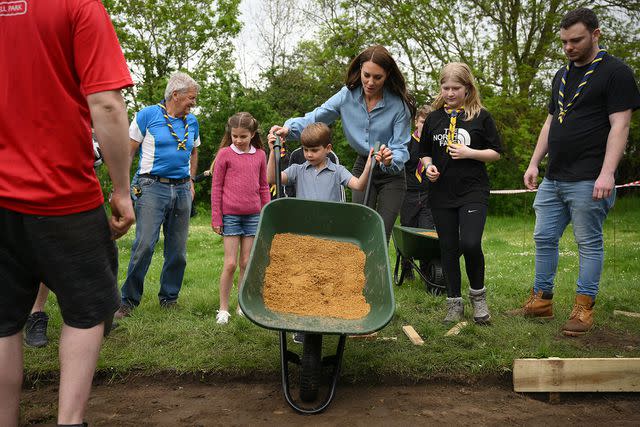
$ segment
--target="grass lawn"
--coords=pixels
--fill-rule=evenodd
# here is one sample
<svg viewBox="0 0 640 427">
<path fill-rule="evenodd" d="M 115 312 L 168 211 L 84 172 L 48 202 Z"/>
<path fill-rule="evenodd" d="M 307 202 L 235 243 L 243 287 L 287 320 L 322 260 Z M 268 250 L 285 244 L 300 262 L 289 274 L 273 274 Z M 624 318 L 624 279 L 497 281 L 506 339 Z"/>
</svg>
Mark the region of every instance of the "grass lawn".
<svg viewBox="0 0 640 427">
<path fill-rule="evenodd" d="M 426 293 L 421 282 L 413 281 L 394 288 L 397 304 L 394 318 L 378 335 L 398 339 L 370 341 L 348 339 L 345 351 L 342 376 L 345 380 L 357 381 L 383 377 L 412 381 L 443 376 L 463 377 L 504 376 L 510 373 L 514 358 L 533 357 L 640 357 L 640 320 L 613 316 L 613 309 L 640 312 L 640 197 L 619 199 L 605 224 L 605 266 L 595 313 L 596 329 L 583 338 L 565 338 L 558 332 L 572 309 L 578 266 L 577 249 L 569 226 L 561 243 L 561 256 L 554 299 L 556 319 L 548 323 L 505 317 L 504 312 L 521 304 L 532 286 L 534 266 L 534 248 L 532 238 L 534 219 L 530 212 L 518 217 L 489 217 L 484 236 L 488 298 L 493 317 L 493 326 L 473 326 L 471 310 L 466 311 L 470 324 L 456 337 L 443 337 L 448 328 L 440 322 L 445 314 L 445 297 Z M 177 310 L 160 310 L 157 300 L 158 283 L 162 261 L 162 242 L 158 245 L 146 282 L 146 288 L 142 304 L 105 340 L 98 367 L 102 375 L 118 377 L 131 372 L 153 374 L 166 371 L 207 376 L 213 374 L 254 377 L 265 376 L 280 378 L 278 334 L 255 325 L 245 318 L 239 318 L 234 314 L 228 326 L 215 325 L 215 311 L 218 306 L 218 282 L 223 258 L 222 239 L 211 231 L 208 212 L 202 212 L 192 220 L 188 245 L 188 264 Z M 27 376 L 33 381 L 58 371 L 57 343 L 61 322 L 55 296 L 50 296 L 46 309 L 51 317 L 49 332 L 51 343 L 46 349 L 25 349 L 25 367 Z M 134 234 L 131 230 L 118 244 L 120 249 L 120 285 L 124 279 Z M 413 346 L 400 329 L 409 323 L 425 340 L 425 346 Z M 338 338 L 325 336 L 326 351 L 333 351 Z M 233 310 L 237 303 L 237 292 L 234 288 L 231 304 Z M 463 273 L 463 294 L 466 298 L 468 283 Z M 523 201 L 523 206 L 530 205 L 531 194 Z M 391 266 L 395 261 L 395 255 L 391 244 Z"/>
</svg>

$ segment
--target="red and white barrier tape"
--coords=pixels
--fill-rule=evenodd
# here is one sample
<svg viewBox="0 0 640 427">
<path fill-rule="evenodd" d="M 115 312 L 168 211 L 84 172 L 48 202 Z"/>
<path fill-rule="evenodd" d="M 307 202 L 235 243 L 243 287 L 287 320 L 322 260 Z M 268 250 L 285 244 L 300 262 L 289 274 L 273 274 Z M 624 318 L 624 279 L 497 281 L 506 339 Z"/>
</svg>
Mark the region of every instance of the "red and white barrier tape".
<svg viewBox="0 0 640 427">
<path fill-rule="evenodd" d="M 616 185 L 616 188 L 631 187 L 635 187 L 640 186 L 640 180 L 638 181 L 636 181 L 621 185 Z"/>
<path fill-rule="evenodd" d="M 510 190 L 507 189 L 503 190 L 491 190 L 490 193 L 493 194 L 516 194 L 533 192 L 537 192 L 537 189 L 532 190 L 524 189 L 518 189 Z M 640 187 L 640 180 L 620 185 L 616 185 L 615 188 L 638 187 Z"/>
</svg>

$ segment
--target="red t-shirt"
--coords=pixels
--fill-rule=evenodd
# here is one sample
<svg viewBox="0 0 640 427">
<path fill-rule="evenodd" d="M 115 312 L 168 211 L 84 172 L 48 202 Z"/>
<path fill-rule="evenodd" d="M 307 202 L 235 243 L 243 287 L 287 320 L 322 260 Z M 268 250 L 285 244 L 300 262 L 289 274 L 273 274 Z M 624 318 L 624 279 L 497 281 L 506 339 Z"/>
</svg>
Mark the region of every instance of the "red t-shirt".
<svg viewBox="0 0 640 427">
<path fill-rule="evenodd" d="M 110 19 L 100 0 L 0 0 L 0 113 L 0 207 L 27 214 L 42 215 L 66 215 L 96 208 L 103 203 L 102 190 L 93 168 L 94 160 L 87 95 L 132 86 L 132 80 Z"/>
</svg>

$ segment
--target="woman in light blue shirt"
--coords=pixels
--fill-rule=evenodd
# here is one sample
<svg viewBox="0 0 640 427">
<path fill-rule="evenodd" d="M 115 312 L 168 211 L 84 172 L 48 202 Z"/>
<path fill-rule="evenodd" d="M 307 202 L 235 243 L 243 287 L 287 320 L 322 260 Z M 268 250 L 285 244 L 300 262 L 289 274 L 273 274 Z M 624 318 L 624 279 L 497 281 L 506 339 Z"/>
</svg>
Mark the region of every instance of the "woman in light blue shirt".
<svg viewBox="0 0 640 427">
<path fill-rule="evenodd" d="M 384 219 L 387 241 L 400 210 L 406 189 L 405 177 L 403 172 L 404 164 L 409 158 L 407 145 L 411 137 L 410 125 L 416 109 L 414 99 L 407 91 L 404 78 L 395 61 L 385 47 L 376 44 L 366 49 L 353 59 L 347 71 L 346 85 L 337 93 L 324 103 L 303 117 L 292 118 L 286 121 L 283 126 L 273 126 L 270 131 L 290 140 L 299 140 L 302 130 L 308 125 L 315 122 L 323 122 L 329 125 L 340 117 L 346 139 L 358 155 L 352 171 L 354 176 L 360 176 L 364 168 L 368 152 L 377 142 L 381 143 L 381 155 L 383 160 L 379 167 L 374 170 L 368 205 L 376 210 Z M 363 203 L 364 192 L 354 191 L 352 199 L 357 203 Z"/>
</svg>

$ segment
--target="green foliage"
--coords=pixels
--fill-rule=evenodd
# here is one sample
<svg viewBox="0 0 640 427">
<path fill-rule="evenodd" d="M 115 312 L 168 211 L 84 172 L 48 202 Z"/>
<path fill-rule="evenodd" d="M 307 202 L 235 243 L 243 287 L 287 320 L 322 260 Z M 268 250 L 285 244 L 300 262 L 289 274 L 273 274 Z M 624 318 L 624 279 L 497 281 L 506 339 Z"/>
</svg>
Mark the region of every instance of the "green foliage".
<svg viewBox="0 0 640 427">
<path fill-rule="evenodd" d="M 238 111 L 249 111 L 260 123 L 263 136 L 273 124 L 282 124 L 287 118 L 301 115 L 320 105 L 343 85 L 347 66 L 352 58 L 366 46 L 376 43 L 386 44 L 398 61 L 419 104 L 427 103 L 439 90 L 437 79 L 440 68 L 447 62 L 459 60 L 470 64 L 478 81 L 485 106 L 495 118 L 505 150 L 501 160 L 488 166 L 493 188 L 522 188 L 522 175 L 529 161 L 545 116 L 552 76 L 565 60 L 557 34 L 559 21 L 566 10 L 585 5 L 595 8 L 601 21 L 602 43 L 612 54 L 622 58 L 639 76 L 640 70 L 640 9 L 637 1 L 612 1 L 526 0 L 522 1 L 502 0 L 321 0 L 315 3 L 319 13 L 310 15 L 318 29 L 314 39 L 302 41 L 290 55 L 284 55 L 277 66 L 264 71 L 260 87 L 243 87 L 233 64 L 233 39 L 240 30 L 238 0 L 218 0 L 212 3 L 207 0 L 105 0 L 137 86 L 127 94 L 130 114 L 162 98 L 168 76 L 178 68 L 190 72 L 202 86 L 196 111 L 201 127 L 202 144 L 199 150 L 199 171 L 208 168 L 217 150 L 227 118 Z M 631 125 L 627 151 L 619 166 L 618 182 L 634 181 L 640 168 L 640 113 L 635 113 Z M 338 120 L 333 127 L 334 149 L 347 168 L 353 164 L 355 152 L 348 146 Z M 491 198 L 491 212 L 504 214 L 520 212 L 519 204 L 508 198 Z M 209 185 L 199 184 L 195 200 L 208 207 Z M 105 172 L 99 172 L 106 193 L 109 185 Z M 291 143 L 289 149 L 295 149 L 298 143 Z"/>
<path fill-rule="evenodd" d="M 217 72 L 221 70 L 228 71 L 232 69 L 231 54 L 231 40 L 240 32 L 240 24 L 237 19 L 239 0 L 218 0 L 214 2 L 207 0 L 105 0 L 105 5 L 111 16 L 124 52 L 137 85 L 132 106 L 135 112 L 143 106 L 162 100 L 166 80 L 171 73 L 177 70 L 184 70 L 191 73 L 196 80 L 202 82 L 217 78 Z"/>
</svg>

